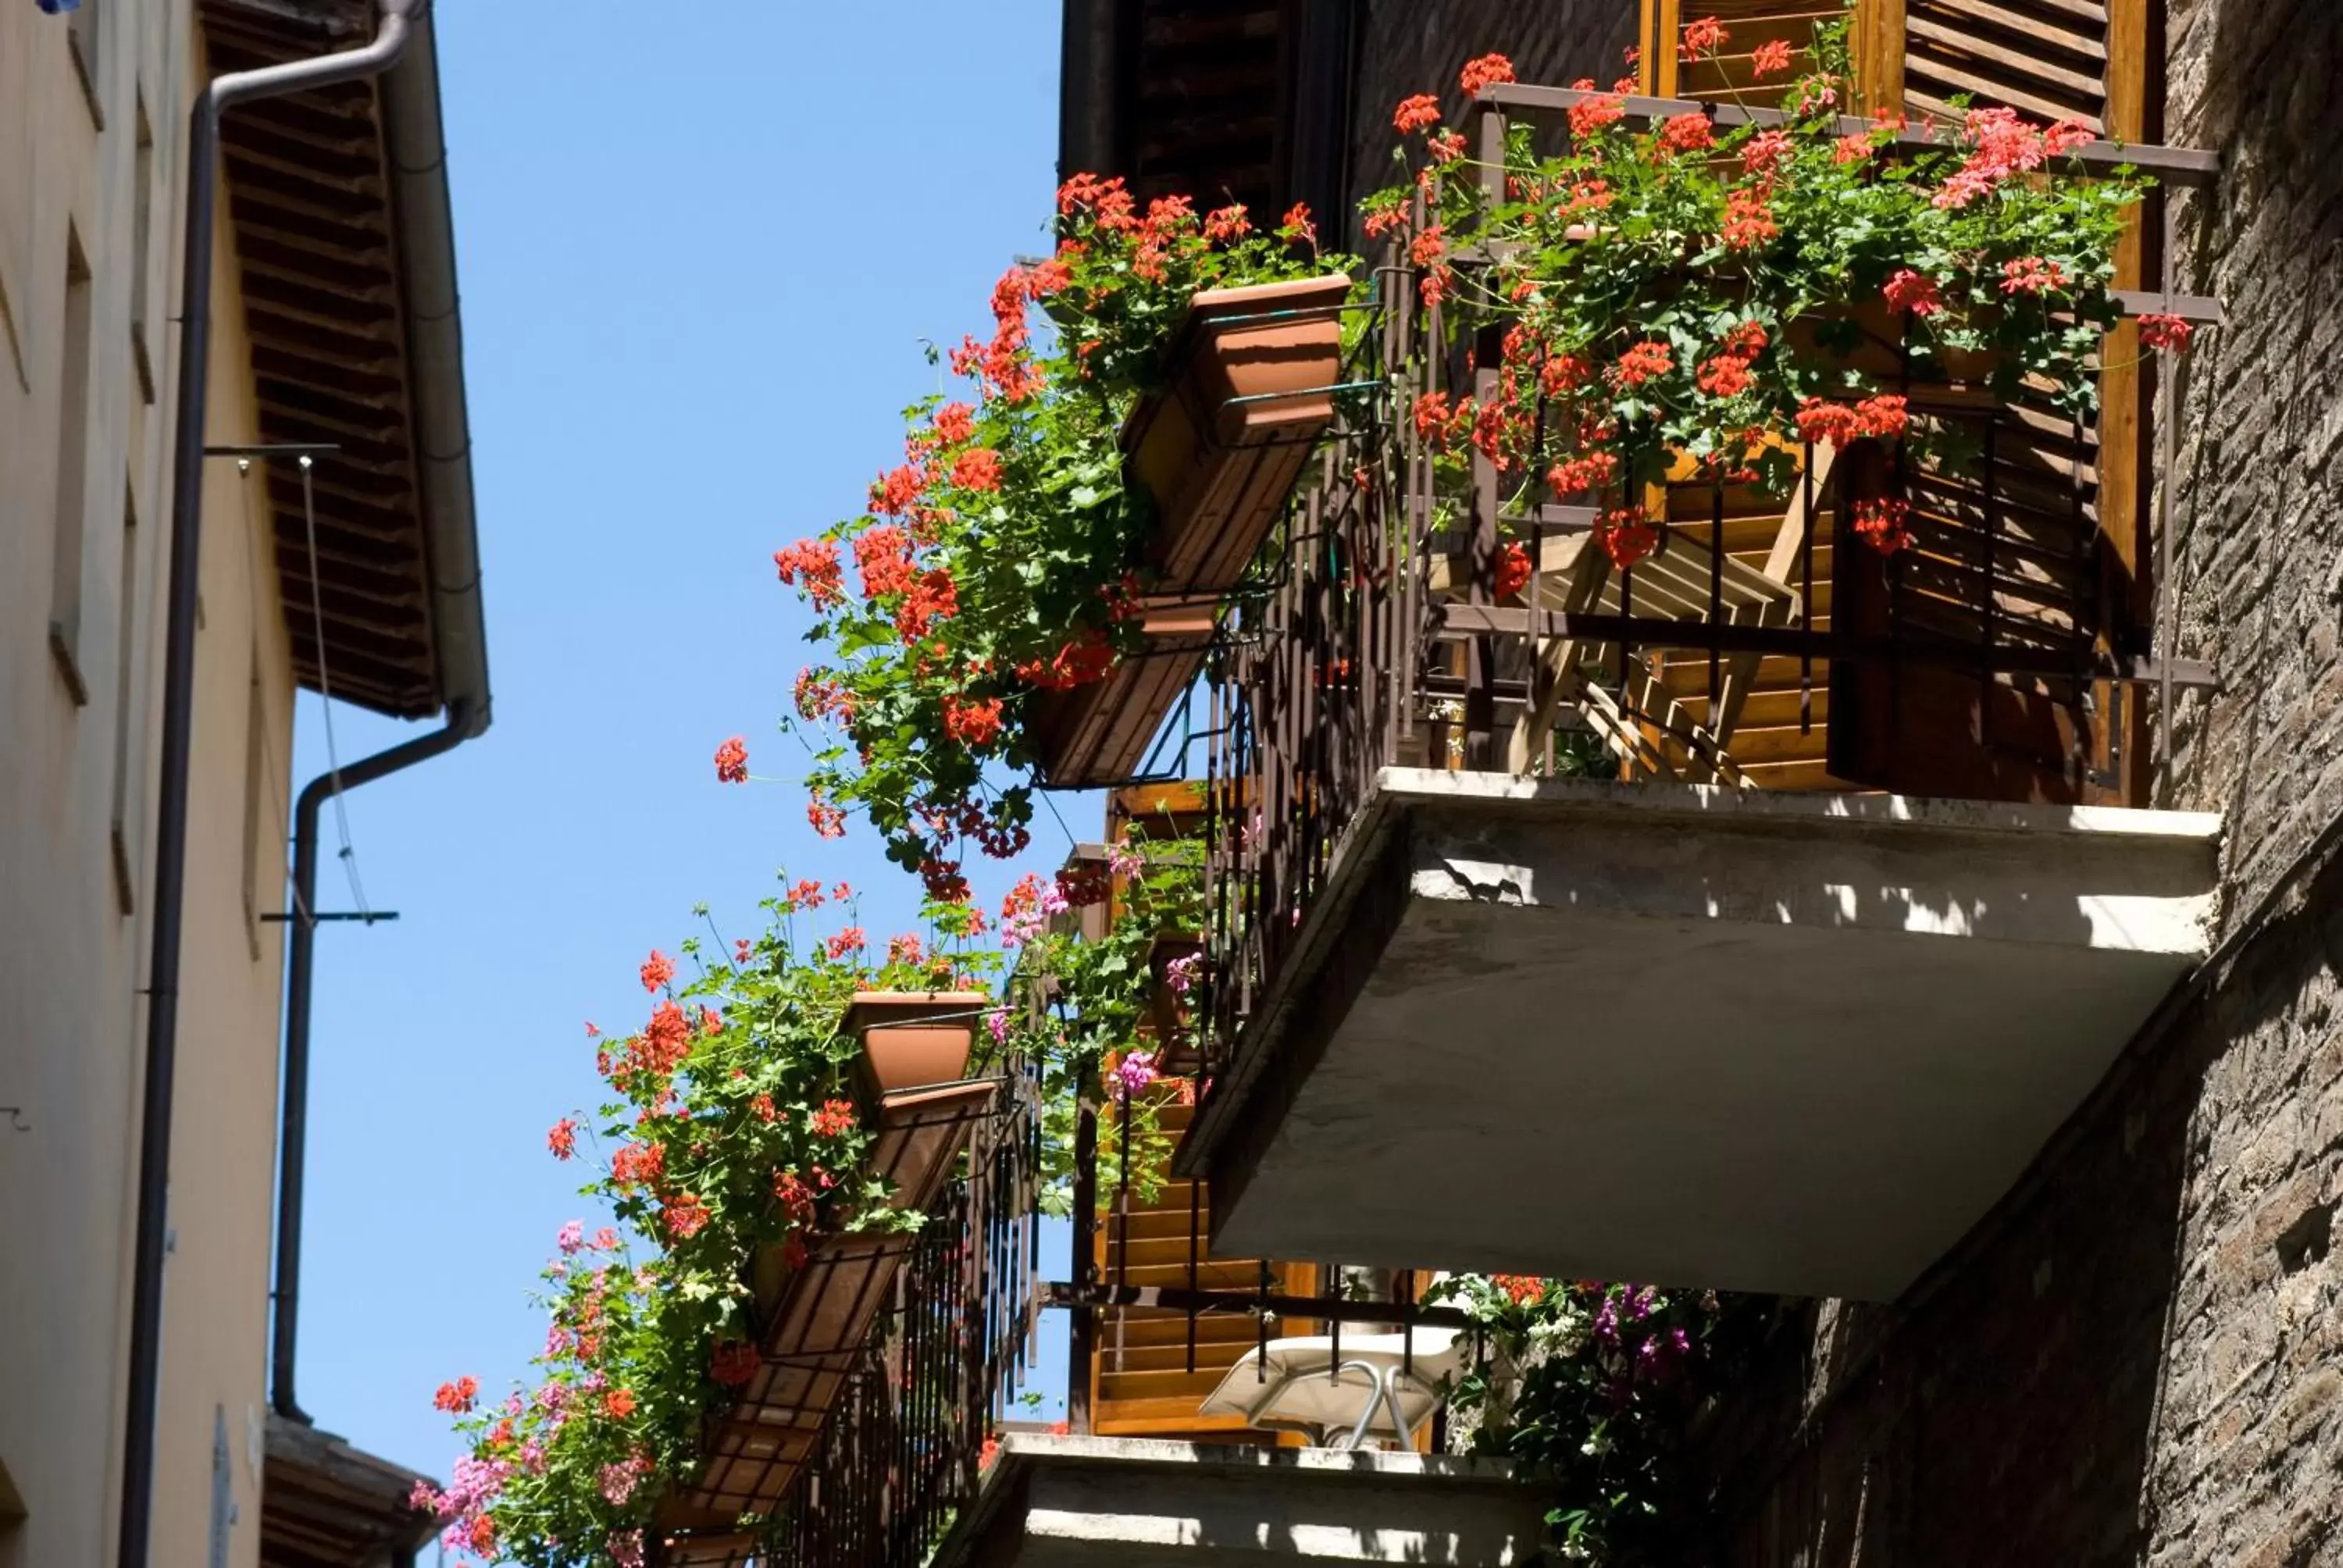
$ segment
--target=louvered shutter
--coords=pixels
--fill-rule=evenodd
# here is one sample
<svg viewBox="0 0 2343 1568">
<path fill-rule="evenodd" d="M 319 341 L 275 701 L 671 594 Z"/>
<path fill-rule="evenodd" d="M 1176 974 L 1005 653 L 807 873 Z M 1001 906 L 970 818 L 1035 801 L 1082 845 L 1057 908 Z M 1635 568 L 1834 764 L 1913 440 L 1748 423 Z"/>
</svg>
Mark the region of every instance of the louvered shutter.
<svg viewBox="0 0 2343 1568">
<path fill-rule="evenodd" d="M 2078 428 L 2039 398 L 2007 406 L 1993 432 L 1989 463 L 1961 477 L 1907 475 L 1916 545 L 1891 568 L 1865 551 L 1848 551 L 1837 588 L 1842 626 L 1858 633 L 1917 628 L 1983 646 L 2071 648 L 2080 634 L 2099 652 L 2134 651 L 2150 611 L 2142 562 L 2143 422 L 2135 330 L 2127 325 L 2109 338 L 2097 427 Z M 1898 791 L 2061 801 L 2119 801 L 2142 798 L 2147 762 L 2145 707 L 2131 689 L 2064 674 L 1994 675 L 1936 665 L 1844 665 L 1834 673 L 1831 769 L 1841 777 Z M 2074 119 L 2116 140 L 2148 139 L 2147 0 L 1863 0 L 1866 63 L 1884 79 L 1891 60 L 1903 109 L 1915 118 L 1955 116 L 1956 97 L 1974 106 L 2007 106 L 2036 120 Z M 2144 260 L 2137 218 L 2118 253 L 2117 288 L 2138 287 Z"/>
</svg>

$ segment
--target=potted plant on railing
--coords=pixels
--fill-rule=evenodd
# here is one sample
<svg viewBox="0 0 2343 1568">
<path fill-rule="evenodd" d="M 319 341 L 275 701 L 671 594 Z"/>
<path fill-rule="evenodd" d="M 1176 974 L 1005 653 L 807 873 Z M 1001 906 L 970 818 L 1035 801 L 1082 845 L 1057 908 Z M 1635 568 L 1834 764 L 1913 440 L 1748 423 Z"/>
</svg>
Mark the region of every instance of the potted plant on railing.
<svg viewBox="0 0 2343 1568">
<path fill-rule="evenodd" d="M 1935 150 L 1899 146 L 1904 119 L 1886 116 L 1850 133 L 1839 116 L 1856 98 L 1843 21 L 1820 28 L 1804 66 L 1785 45 L 1760 53 L 1755 73 L 1779 79 L 1783 121 L 1728 126 L 1695 111 L 1641 129 L 1620 93 L 1580 81 L 1564 151 L 1541 153 L 1525 124 L 1510 126 L 1501 177 L 1486 178 L 1428 94 L 1403 102 L 1393 122 L 1416 149 L 1398 155 L 1410 178 L 1366 202 L 1366 230 L 1404 252 L 1427 325 L 1452 344 L 1494 343 L 1494 393 L 1426 391 L 1412 413 L 1416 431 L 1444 461 L 1452 490 L 1475 449 L 1493 461 L 1512 509 L 1525 501 L 1589 499 L 1601 510 L 1594 533 L 1615 566 L 1627 568 L 1662 545 L 1666 518 L 1646 508 L 1650 487 L 1689 476 L 1786 497 L 1802 467 L 1801 447 L 1877 443 L 1896 452 L 1892 482 L 1855 508 L 1854 532 L 1889 555 L 1910 538 L 1899 477 L 1924 469 L 1960 470 L 1976 457 L 1956 415 L 2028 395 L 2078 420 L 2095 411 L 2102 337 L 2117 320 L 2116 249 L 2143 183 L 2128 172 L 2075 178 L 2071 156 L 2093 134 L 2077 124 L 2034 125 L 2005 108 L 1970 111 Z M 1513 79 L 1511 65 L 1493 55 L 1467 66 L 1464 91 Z M 2143 317 L 2141 340 L 2157 347 L 2186 343 L 2185 322 Z M 1711 19 L 1685 28 L 1686 50 L 1715 55 L 1728 35 Z M 1518 581 L 1528 570 L 1518 541 L 1508 549 Z"/>
<path fill-rule="evenodd" d="M 994 287 L 990 340 L 967 339 L 949 357 L 970 392 L 913 405 L 903 461 L 873 484 L 866 510 L 776 555 L 779 575 L 810 599 L 825 658 L 797 679 L 796 722 L 818 729 L 809 813 L 821 832 L 841 833 L 848 811 L 866 813 L 899 862 L 923 873 L 933 894 L 964 893 L 962 840 L 1003 858 L 1026 844 L 1031 775 L 1053 783 L 1094 782 L 1129 769 L 1192 675 L 1211 633 L 1215 598 L 1253 557 L 1316 423 L 1329 417 L 1350 283 L 1345 258 L 1319 253 L 1310 216 L 1299 206 L 1266 232 L 1239 206 L 1199 215 L 1185 198 L 1158 198 L 1142 213 L 1119 181 L 1076 176 L 1060 191 L 1057 251 L 1049 260 L 1011 268 Z"/>
<path fill-rule="evenodd" d="M 684 943 L 681 957 L 699 972 L 679 982 L 676 960 L 654 951 L 639 977 L 655 1001 L 647 1023 L 621 1040 L 596 1039 L 597 1063 L 612 1093 L 598 1120 L 603 1162 L 584 1190 L 619 1222 L 588 1238 L 581 1222 L 566 1227 L 545 1276 L 552 1321 L 536 1388 L 485 1406 L 468 1378 L 440 1391 L 473 1448 L 445 1491 L 421 1494 L 460 1549 L 528 1563 L 639 1565 L 653 1536 L 682 1526 L 725 1530 L 778 1498 L 787 1473 L 773 1457 L 720 1444 L 727 1412 L 750 1400 L 789 1397 L 818 1419 L 821 1387 L 774 1389 L 771 1340 L 823 1315 L 859 1349 L 878 1270 L 889 1267 L 946 1174 L 970 1117 L 988 1104 L 995 1084 L 937 1081 L 961 1078 L 987 998 L 970 983 L 992 967 L 992 954 L 930 953 L 917 938 L 897 938 L 875 961 L 856 926 L 800 945 L 793 924 L 827 895 L 803 881 L 767 905 L 773 922 L 756 939 Z M 926 1060 L 907 1068 L 874 1060 L 850 1010 L 917 995 Z M 590 1155 L 594 1133 L 567 1116 L 548 1135 L 557 1159 Z M 854 1271 L 852 1299 L 836 1310 L 808 1296 L 826 1270 Z M 973 912 L 957 905 L 931 910 L 945 948 L 970 934 Z M 729 1474 L 753 1459 L 756 1477 Z"/>
<path fill-rule="evenodd" d="M 1163 1034 L 1157 1020 L 1176 1010 L 1162 999 L 1167 985 L 1187 990 L 1197 982 L 1196 937 L 1203 919 L 1202 844 L 1194 839 L 1138 838 L 1109 847 L 1106 861 L 1049 881 L 1029 875 L 1006 897 L 1001 912 L 1002 940 L 1018 957 L 993 1032 L 995 1048 L 1041 1066 L 1043 1205 L 1053 1215 L 1072 1211 L 1078 1121 L 1084 1109 L 1099 1114 L 1096 1163 L 1144 1203 L 1161 1191 L 1172 1145 L 1159 1115 L 1168 1102 L 1192 1100 L 1192 1082 L 1174 1060 L 1190 1044 Z M 1104 902 L 1111 896 L 1114 910 L 1102 931 L 1084 937 L 1068 916 L 1084 902 Z"/>
</svg>

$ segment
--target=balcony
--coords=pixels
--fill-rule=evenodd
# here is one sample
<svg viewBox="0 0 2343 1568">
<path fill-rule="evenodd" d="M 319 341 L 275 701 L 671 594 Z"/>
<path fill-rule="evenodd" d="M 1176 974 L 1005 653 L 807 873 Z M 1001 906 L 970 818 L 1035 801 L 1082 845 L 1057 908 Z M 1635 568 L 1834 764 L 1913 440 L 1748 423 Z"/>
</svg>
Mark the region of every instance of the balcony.
<svg viewBox="0 0 2343 1568">
<path fill-rule="evenodd" d="M 1544 1508 L 1503 1463 L 1410 1453 L 1222 1447 L 1164 1441 L 1015 1434 L 1007 1437 L 969 1513 L 937 1550 L 935 1568 L 1088 1568 L 1101 1563 L 1211 1568 L 1226 1563 L 1450 1564 L 1497 1568 L 1539 1561 Z"/>
<path fill-rule="evenodd" d="M 2196 814 L 1564 779 L 1393 768 L 1379 773 L 1242 1052 L 1222 1076 L 1189 1156 L 1206 1149 L 1217 1213 L 1213 1251 L 1654 1282 L 1791 1294 L 1892 1299 L 1992 1204 L 2206 945 L 2213 906 L 2216 819 Z"/>
<path fill-rule="evenodd" d="M 1765 436 L 1786 487 L 1680 457 L 1641 493 L 1636 544 L 1614 549 L 1612 514 L 1551 498 L 1476 450 L 1463 478 L 1444 478 L 1420 410 L 1447 386 L 1487 409 L 1497 397 L 1502 321 L 1468 346 L 1421 341 L 1407 258 L 1385 258 L 1384 410 L 1334 443 L 1323 484 L 1294 498 L 1276 586 L 1232 609 L 1212 692 L 1212 992 L 1197 1111 L 1176 1169 L 1210 1185 L 1214 1255 L 1323 1258 L 1802 1295 L 1893 1300 L 1988 1211 L 2209 945 L 2217 885 L 2217 818 L 2151 809 L 2177 692 L 2217 684 L 2210 667 L 2177 657 L 2158 590 L 2148 412 L 2129 364 L 2099 367 L 2106 415 L 2095 428 L 2050 413 L 2046 388 L 1958 364 L 1905 385 L 1912 423 L 1969 456 L 1959 467 L 1880 440 Z M 1476 146 L 1507 146 L 1507 116 L 1561 112 L 1584 95 L 1505 83 L 1482 94 Z M 2080 161 L 2135 159 L 2188 184 L 2208 162 L 2182 149 L 2091 146 Z M 2212 301 L 2117 293 L 2122 311 L 2218 319 Z M 1896 363 L 1899 327 L 1856 322 L 1851 353 Z M 1657 120 L 1697 106 L 1629 98 L 1624 112 Z"/>
</svg>

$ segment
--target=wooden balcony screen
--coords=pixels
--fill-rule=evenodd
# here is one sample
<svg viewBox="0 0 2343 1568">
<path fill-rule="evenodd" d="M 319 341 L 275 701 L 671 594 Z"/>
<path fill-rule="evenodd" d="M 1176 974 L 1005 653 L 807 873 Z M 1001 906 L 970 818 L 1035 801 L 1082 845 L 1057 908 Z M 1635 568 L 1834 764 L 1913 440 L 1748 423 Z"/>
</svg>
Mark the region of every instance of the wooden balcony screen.
<svg viewBox="0 0 2343 1568">
<path fill-rule="evenodd" d="M 1884 632 L 1892 622 L 1973 642 L 2067 644 L 2078 629 L 2111 655 L 2144 652 L 2153 605 L 2141 555 L 2147 547 L 2147 407 L 2136 327 L 2127 320 L 2108 339 L 2097 426 L 2081 426 L 2027 394 L 1999 410 L 1975 475 L 1905 474 L 1916 546 L 1892 569 L 1866 550 L 1835 551 L 1835 518 L 1818 516 L 1812 628 Z M 2117 682 L 1852 663 L 1835 667 L 1800 728 L 1798 661 L 1771 657 L 1762 661 L 1732 749 L 1749 782 L 1772 789 L 1883 788 L 1910 793 L 2145 804 L 2149 749 L 2147 703 Z M 1865 109 L 1936 120 L 1957 118 L 1954 97 L 2046 120 L 2073 119 L 2117 142 L 2151 141 L 2157 129 L 2147 0 L 1856 0 L 1851 37 Z M 1640 86 L 1657 96 L 1758 102 L 1778 92 L 1753 77 L 1750 55 L 1768 40 L 1805 48 L 1815 26 L 1845 15 L 1831 0 L 1642 0 Z M 1722 498 L 1728 554 L 1755 566 L 1776 535 L 1781 508 L 1728 487 Z M 1684 716 L 1713 729 L 1704 655 L 1643 656 Z M 1688 476 L 1667 486 L 1664 508 L 1680 544 L 1705 553 L 1719 498 Z M 1680 61 L 1675 44 L 1684 22 L 1712 15 L 1731 36 L 1718 57 Z M 2139 212 L 2118 255 L 2117 289 L 2141 288 L 2150 258 Z M 1844 475 L 1839 485 L 1885 482 L 1885 475 Z"/>
</svg>

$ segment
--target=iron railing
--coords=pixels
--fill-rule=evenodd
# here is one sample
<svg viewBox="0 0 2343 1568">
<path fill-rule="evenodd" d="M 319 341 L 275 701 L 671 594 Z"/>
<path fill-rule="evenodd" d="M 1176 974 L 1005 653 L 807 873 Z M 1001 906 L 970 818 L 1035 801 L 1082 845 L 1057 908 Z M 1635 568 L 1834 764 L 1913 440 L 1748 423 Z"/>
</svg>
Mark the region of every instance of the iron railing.
<svg viewBox="0 0 2343 1568">
<path fill-rule="evenodd" d="M 962 1174 L 931 1209 L 893 1283 L 893 1296 L 828 1416 L 820 1442 L 784 1501 L 738 1561 L 761 1568 L 919 1568 L 977 1490 L 985 1440 L 999 1428 L 1031 1363 L 1039 1303 L 1039 1132 L 1036 1084 L 1016 1071 L 1004 1081 L 994 1113 L 977 1124 Z"/>
</svg>

